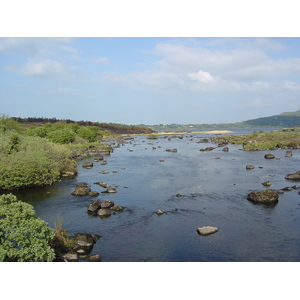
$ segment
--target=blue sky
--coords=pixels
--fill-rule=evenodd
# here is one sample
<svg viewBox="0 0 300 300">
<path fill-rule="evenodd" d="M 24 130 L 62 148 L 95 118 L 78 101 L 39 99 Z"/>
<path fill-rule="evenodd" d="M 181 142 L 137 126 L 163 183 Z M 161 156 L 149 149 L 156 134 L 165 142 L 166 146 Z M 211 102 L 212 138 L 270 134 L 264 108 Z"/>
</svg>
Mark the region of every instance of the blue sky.
<svg viewBox="0 0 300 300">
<path fill-rule="evenodd" d="M 0 112 L 17 117 L 55 117 L 61 119 L 86 120 L 129 124 L 212 123 L 221 123 L 236 122 L 300 109 L 300 38 L 256 38 L 178 37 L 104 37 L 60 38 L 46 37 L 32 38 L 22 37 L 18 38 L 2 37 L 0 41 Z"/>
</svg>

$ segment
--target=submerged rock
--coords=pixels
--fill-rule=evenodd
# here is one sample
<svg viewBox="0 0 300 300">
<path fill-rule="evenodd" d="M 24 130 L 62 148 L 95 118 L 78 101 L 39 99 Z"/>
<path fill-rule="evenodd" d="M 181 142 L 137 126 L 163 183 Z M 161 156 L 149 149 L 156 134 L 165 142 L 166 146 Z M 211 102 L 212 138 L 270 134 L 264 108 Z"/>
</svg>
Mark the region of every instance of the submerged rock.
<svg viewBox="0 0 300 300">
<path fill-rule="evenodd" d="M 218 232 L 219 229 L 217 227 L 207 226 L 202 226 L 204 227 L 199 227 L 197 230 L 198 234 L 203 235 L 210 235 L 215 233 Z"/>
<path fill-rule="evenodd" d="M 271 189 L 268 189 L 262 192 L 250 192 L 248 195 L 247 199 L 250 201 L 261 203 L 277 203 L 279 198 L 277 193 Z"/>
<path fill-rule="evenodd" d="M 93 167 L 93 163 L 91 162 L 86 162 L 82 164 L 83 169 L 84 168 L 87 168 L 88 169 Z"/>
<path fill-rule="evenodd" d="M 290 151 L 286 151 L 285 157 L 292 157 L 293 153 L 293 152 L 289 150 Z"/>
</svg>

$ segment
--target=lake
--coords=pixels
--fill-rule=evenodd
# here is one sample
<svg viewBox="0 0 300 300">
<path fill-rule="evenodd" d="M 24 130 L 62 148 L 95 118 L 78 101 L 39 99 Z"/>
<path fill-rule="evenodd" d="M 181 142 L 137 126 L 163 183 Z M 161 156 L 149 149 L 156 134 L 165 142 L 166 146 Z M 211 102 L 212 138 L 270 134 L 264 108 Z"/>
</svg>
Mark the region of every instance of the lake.
<svg viewBox="0 0 300 300">
<path fill-rule="evenodd" d="M 190 133 L 180 138 L 149 140 L 142 136 L 136 137 L 117 148 L 109 156 L 105 156 L 107 166 L 95 161 L 92 169 L 82 169 L 83 162 L 94 162 L 90 157 L 78 162 L 79 175 L 74 179 L 64 179 L 60 182 L 50 186 L 14 192 L 18 198 L 33 205 L 37 216 L 49 223 L 52 228 L 60 217 L 64 228 L 72 235 L 79 232 L 101 235 L 100 240 L 95 244 L 91 254 L 99 253 L 103 262 L 211 262 L 300 261 L 300 217 L 300 196 L 296 188 L 279 196 L 279 203 L 273 207 L 255 204 L 247 200 L 248 193 L 252 191 L 262 191 L 266 189 L 261 182 L 271 181 L 273 190 L 277 190 L 300 183 L 284 180 L 285 175 L 300 170 L 300 150 L 293 150 L 293 157 L 285 157 L 286 150 L 262 151 L 249 152 L 240 150 L 242 145 L 228 145 L 229 151 L 224 153 L 221 146 L 211 151 L 200 152 L 200 148 L 217 147 L 212 143 L 197 143 L 202 139 L 212 135 Z M 116 205 L 123 205 L 125 209 L 104 219 L 87 214 L 87 205 L 95 199 L 102 200 L 113 200 Z M 95 198 L 88 196 L 80 197 L 70 195 L 75 188 L 76 183 L 87 182 L 92 190 L 101 193 Z M 197 232 L 197 228 L 206 225 L 218 227 L 219 231 L 211 236 L 200 236 Z M 103 193 L 105 189 L 94 183 L 100 181 L 116 187 L 117 193 Z M 254 129 L 232 129 L 233 134 L 253 133 Z M 264 159 L 265 153 L 273 153 L 277 159 Z M 159 208 L 166 213 L 160 216 L 155 213 Z M 246 170 L 246 165 L 255 165 L 254 170 Z M 177 149 L 176 153 L 165 151 L 169 149 Z M 109 174 L 98 174 L 105 169 Z M 262 129 L 268 131 L 272 129 Z"/>
</svg>

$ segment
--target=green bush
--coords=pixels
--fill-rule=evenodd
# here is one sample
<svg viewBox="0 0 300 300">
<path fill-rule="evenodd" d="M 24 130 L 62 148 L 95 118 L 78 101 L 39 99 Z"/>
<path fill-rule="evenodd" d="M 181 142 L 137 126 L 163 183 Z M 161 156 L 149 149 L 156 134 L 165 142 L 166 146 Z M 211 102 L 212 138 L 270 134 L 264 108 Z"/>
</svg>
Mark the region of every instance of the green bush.
<svg viewBox="0 0 300 300">
<path fill-rule="evenodd" d="M 64 170 L 69 161 L 70 153 L 71 150 L 62 145 L 58 145 L 48 141 L 48 140 L 37 137 L 18 136 L 18 142 L 17 147 L 15 144 L 13 151 L 11 140 L 14 135 L 10 133 L 1 136 L 0 149 L 0 189 L 12 190 L 14 189 L 35 186 L 40 186 L 50 184 L 59 179 L 62 170 Z"/>
<path fill-rule="evenodd" d="M 70 130 L 66 129 L 57 129 L 59 130 L 51 131 L 47 136 L 49 140 L 55 143 L 61 144 L 65 144 L 73 142 L 75 138 L 75 133 Z"/>
<path fill-rule="evenodd" d="M 102 138 L 102 135 L 98 127 L 96 126 L 81 126 L 78 131 L 78 135 L 83 138 L 87 139 L 89 142 L 93 142 L 97 141 L 97 140 Z"/>
<path fill-rule="evenodd" d="M 47 223 L 37 217 L 32 206 L 31 205 L 18 200 L 15 195 L 9 194 L 0 196 L 0 262 L 49 262 L 54 260 L 55 256 L 54 250 L 49 245 L 54 237 L 53 229 L 50 228 Z"/>
</svg>

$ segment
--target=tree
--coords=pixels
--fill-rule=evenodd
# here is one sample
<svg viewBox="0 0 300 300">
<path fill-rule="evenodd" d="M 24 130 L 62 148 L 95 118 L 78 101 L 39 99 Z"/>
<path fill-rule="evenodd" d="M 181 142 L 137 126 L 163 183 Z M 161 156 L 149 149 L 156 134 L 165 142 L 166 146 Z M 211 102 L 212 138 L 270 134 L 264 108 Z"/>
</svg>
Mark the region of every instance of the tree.
<svg viewBox="0 0 300 300">
<path fill-rule="evenodd" d="M 8 194 L 0 196 L 0 261 L 21 262 L 49 262 L 54 260 L 55 256 L 54 250 L 51 248 L 50 244 L 54 237 L 54 231 L 50 228 L 46 222 L 37 217 L 32 206 L 17 199 L 17 197 L 11 194 Z"/>
</svg>

